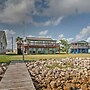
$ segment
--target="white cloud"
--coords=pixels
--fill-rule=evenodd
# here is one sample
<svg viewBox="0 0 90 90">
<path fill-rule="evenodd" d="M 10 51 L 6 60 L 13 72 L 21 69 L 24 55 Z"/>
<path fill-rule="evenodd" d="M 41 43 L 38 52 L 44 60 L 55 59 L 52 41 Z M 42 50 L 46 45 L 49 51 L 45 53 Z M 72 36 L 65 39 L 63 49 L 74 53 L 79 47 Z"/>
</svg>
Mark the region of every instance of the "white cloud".
<svg viewBox="0 0 90 90">
<path fill-rule="evenodd" d="M 11 48 L 12 42 L 12 38 L 15 34 L 16 33 L 12 30 L 4 30 L 6 35 L 7 41 L 7 48 Z"/>
<path fill-rule="evenodd" d="M 37 36 L 40 38 L 52 38 L 52 36 Z"/>
<path fill-rule="evenodd" d="M 79 13 L 83 13 L 90 12 L 90 8 L 89 10 L 90 6 L 90 0 L 49 0 L 51 1 L 47 0 L 49 1 L 48 6 L 50 7 L 46 10 L 44 10 L 46 11 L 42 13 L 45 15 L 46 13 L 46 15 L 50 15 L 51 17 L 51 15 L 56 16 L 66 16 L 72 14 Z"/>
<path fill-rule="evenodd" d="M 67 40 L 69 43 L 73 42 L 74 38 L 67 38 Z"/>
<path fill-rule="evenodd" d="M 44 35 L 46 36 L 42 35 L 37 36 L 29 35 L 26 37 L 33 37 L 44 38 L 52 38 L 52 36 L 50 36 Z M 42 31 L 41 30 L 41 32 L 42 32 Z"/>
<path fill-rule="evenodd" d="M 39 32 L 39 36 L 36 37 L 43 38 L 52 38 L 52 36 L 50 34 L 48 37 L 47 33 L 48 35 L 48 30 L 43 30 L 45 31 L 41 31 Z"/>
<path fill-rule="evenodd" d="M 64 39 L 64 35 L 62 34 L 60 34 L 59 37 L 59 39 Z"/>
<path fill-rule="evenodd" d="M 45 22 L 36 22 L 32 20 L 31 23 L 36 26 L 50 26 L 51 25 L 56 26 L 60 24 L 64 17 L 61 17 L 57 18 L 53 18 Z"/>
<path fill-rule="evenodd" d="M 39 33 L 40 36 L 44 36 L 47 35 L 48 31 L 49 30 L 45 30 L 40 32 Z"/>
<path fill-rule="evenodd" d="M 75 38 L 76 42 L 78 40 L 86 40 L 90 35 L 90 26 L 86 26 L 88 27 L 82 29 L 80 33 L 78 35 L 77 34 Z"/>
<path fill-rule="evenodd" d="M 28 1 L 24 0 L 7 0 L 5 3 L 5 7 L 4 8 L 0 13 L 0 20 L 1 22 L 10 23 L 23 22 L 25 20 L 31 20 L 32 19 L 30 15 L 29 18 L 27 14 L 28 14 L 28 13 L 33 11 L 34 9 L 34 0 L 26 0 Z"/>
<path fill-rule="evenodd" d="M 47 26 L 51 25 L 58 26 L 56 25 L 60 24 L 61 20 L 62 22 L 63 17 L 58 17 L 60 18 L 54 18 L 51 20 L 46 21 L 48 22 L 43 23 L 43 26 Z"/>
<path fill-rule="evenodd" d="M 37 25 L 43 25 L 47 26 L 52 24 L 53 25 L 57 25 L 61 22 L 62 18 L 62 16 L 65 16 L 77 13 L 86 13 L 90 12 L 90 0 L 44 0 L 44 2 L 42 5 L 42 0 L 6 0 L 8 1 L 4 0 L 6 1 L 5 3 L 5 7 L 3 4 L 2 7 L 3 5 L 3 10 L 0 9 L 0 22 L 9 23 L 23 22 L 25 20 L 30 23 Z M 32 17 L 33 15 L 42 16 L 48 16 L 57 17 L 57 19 L 51 20 L 49 20 L 44 23 L 39 23 L 39 24 L 33 21 L 33 17 Z M 46 8 L 44 8 L 44 5 L 49 6 Z M 39 2 L 39 4 L 36 5 L 36 2 Z M 37 8 L 37 5 L 38 5 L 39 8 Z M 38 10 L 39 9 L 41 10 Z"/>
<path fill-rule="evenodd" d="M 86 41 L 90 43 L 90 37 L 88 38 L 87 39 Z"/>
<path fill-rule="evenodd" d="M 86 40 L 88 42 L 90 42 L 90 26 L 86 26 L 88 27 L 82 29 L 75 37 L 68 38 L 64 38 L 66 37 L 62 34 L 61 34 L 58 36 L 59 40 L 62 39 L 67 40 L 69 43 L 77 41 Z"/>
<path fill-rule="evenodd" d="M 70 44 L 72 42 L 74 38 L 67 38 L 62 34 L 61 33 L 58 37 L 58 43 L 60 39 L 61 40 L 67 40 Z"/>
<path fill-rule="evenodd" d="M 29 37 L 34 37 L 36 36 L 30 35 L 26 36 Z"/>
<path fill-rule="evenodd" d="M 62 21 L 63 17 L 60 17 L 53 22 L 56 27 L 61 21 Z"/>
</svg>

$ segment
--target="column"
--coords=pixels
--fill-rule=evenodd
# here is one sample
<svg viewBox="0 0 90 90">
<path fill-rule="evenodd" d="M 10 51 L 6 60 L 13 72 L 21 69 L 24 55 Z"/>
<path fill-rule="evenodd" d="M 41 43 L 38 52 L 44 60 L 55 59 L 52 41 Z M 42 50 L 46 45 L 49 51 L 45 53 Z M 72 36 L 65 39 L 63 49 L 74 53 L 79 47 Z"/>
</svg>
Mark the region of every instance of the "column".
<svg viewBox="0 0 90 90">
<path fill-rule="evenodd" d="M 78 55 L 79 51 L 77 48 L 77 53 Z"/>
<path fill-rule="evenodd" d="M 49 47 L 48 49 L 48 55 L 49 53 Z"/>
<path fill-rule="evenodd" d="M 38 54 L 38 48 L 36 46 L 36 54 Z"/>
</svg>

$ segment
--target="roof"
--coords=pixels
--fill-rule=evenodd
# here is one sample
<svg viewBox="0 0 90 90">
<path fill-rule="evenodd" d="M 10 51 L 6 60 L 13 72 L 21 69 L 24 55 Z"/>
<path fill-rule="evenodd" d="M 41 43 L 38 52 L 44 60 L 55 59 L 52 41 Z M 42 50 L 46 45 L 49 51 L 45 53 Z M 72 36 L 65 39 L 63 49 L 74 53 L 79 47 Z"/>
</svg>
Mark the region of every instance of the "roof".
<svg viewBox="0 0 90 90">
<path fill-rule="evenodd" d="M 31 37 L 26 37 L 27 40 L 38 41 L 57 41 L 50 38 L 43 38 Z"/>
<path fill-rule="evenodd" d="M 81 41 L 79 41 L 71 43 L 71 44 L 76 43 L 87 43 L 87 44 L 89 43 L 83 40 Z"/>
<path fill-rule="evenodd" d="M 79 43 L 89 43 L 83 40 L 81 41 L 76 42 Z"/>
<path fill-rule="evenodd" d="M 0 40 L 2 38 L 5 33 L 4 31 L 0 31 Z"/>
<path fill-rule="evenodd" d="M 5 31 L 0 31 L 0 39 L 3 37 L 5 37 L 6 44 L 7 44 L 6 35 L 5 36 Z"/>
</svg>

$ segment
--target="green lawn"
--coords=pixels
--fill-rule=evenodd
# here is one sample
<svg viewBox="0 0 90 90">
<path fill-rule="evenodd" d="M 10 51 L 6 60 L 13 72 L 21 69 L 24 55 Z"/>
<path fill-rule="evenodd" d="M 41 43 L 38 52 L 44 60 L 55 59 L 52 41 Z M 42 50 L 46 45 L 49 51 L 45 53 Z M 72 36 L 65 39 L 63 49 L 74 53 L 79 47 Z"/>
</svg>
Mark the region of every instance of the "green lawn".
<svg viewBox="0 0 90 90">
<path fill-rule="evenodd" d="M 51 59 L 51 58 L 55 59 L 58 58 L 56 59 L 60 58 L 71 57 L 90 57 L 90 54 L 51 54 L 53 55 L 49 54 L 47 55 L 25 55 L 25 60 L 32 60 L 45 59 Z M 12 60 L 22 60 L 22 55 L 19 55 L 12 54 L 8 55 L 0 55 L 0 62 L 8 62 Z"/>
</svg>

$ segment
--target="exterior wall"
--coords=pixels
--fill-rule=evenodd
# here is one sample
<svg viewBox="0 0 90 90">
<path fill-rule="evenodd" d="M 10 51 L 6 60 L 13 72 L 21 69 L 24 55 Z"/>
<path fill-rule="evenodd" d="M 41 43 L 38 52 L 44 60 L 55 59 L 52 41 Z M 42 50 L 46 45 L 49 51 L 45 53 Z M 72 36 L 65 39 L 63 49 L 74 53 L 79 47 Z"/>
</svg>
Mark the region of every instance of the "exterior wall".
<svg viewBox="0 0 90 90">
<path fill-rule="evenodd" d="M 56 48 L 49 48 L 49 51 L 48 51 L 48 48 L 29 48 L 29 54 L 48 54 L 49 52 L 50 54 L 55 54 L 57 50 Z M 26 49 L 26 52 L 28 52 L 28 49 Z M 27 54 L 27 53 L 26 54 Z"/>
<path fill-rule="evenodd" d="M 71 53 L 76 53 L 74 54 L 83 53 L 88 53 L 88 48 L 81 48 L 83 49 L 79 48 L 81 49 L 71 49 Z"/>
<path fill-rule="evenodd" d="M 0 43 L 0 54 L 5 54 L 6 52 L 6 43 L 4 39 L 2 39 Z"/>
<path fill-rule="evenodd" d="M 26 40 L 23 45 L 24 45 L 24 49 L 25 51 L 24 52 L 25 54 L 48 54 L 49 52 L 50 54 L 55 54 L 58 51 L 60 52 L 59 50 L 60 50 L 60 45 L 56 43 L 56 40 L 52 40 L 51 38 L 50 40 L 46 40 L 46 39 L 45 40 L 41 40 L 41 38 L 40 38 L 37 40 L 37 38 L 33 40 L 30 39 L 26 39 Z M 19 42 L 17 42 L 17 51 L 18 49 L 21 49 L 22 46 L 22 42 L 21 45 L 19 45 Z M 18 52 L 18 51 L 17 52 Z M 18 53 L 17 54 L 18 54 Z"/>
<path fill-rule="evenodd" d="M 86 44 L 85 42 L 83 43 L 72 43 L 70 48 L 69 52 L 77 54 L 80 53 L 89 53 L 89 45 L 86 41 Z"/>
<path fill-rule="evenodd" d="M 90 53 L 90 47 L 88 50 L 88 53 Z"/>
</svg>

